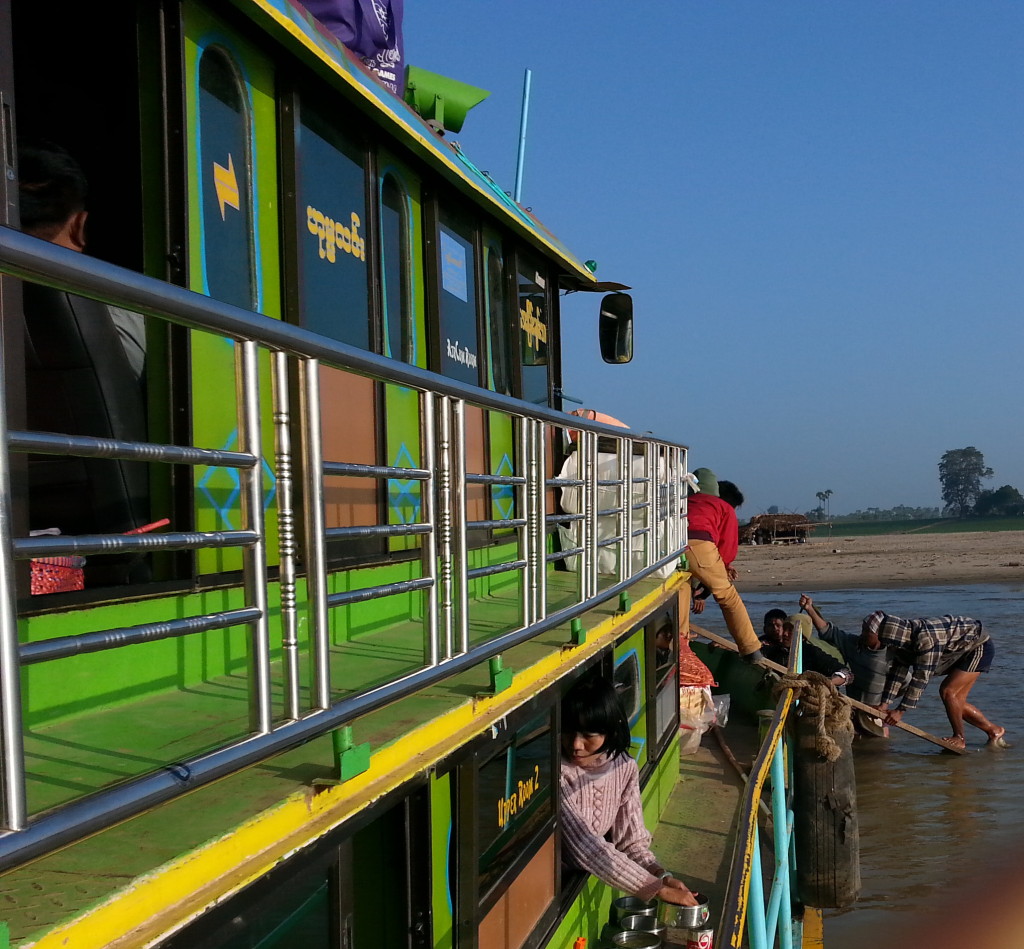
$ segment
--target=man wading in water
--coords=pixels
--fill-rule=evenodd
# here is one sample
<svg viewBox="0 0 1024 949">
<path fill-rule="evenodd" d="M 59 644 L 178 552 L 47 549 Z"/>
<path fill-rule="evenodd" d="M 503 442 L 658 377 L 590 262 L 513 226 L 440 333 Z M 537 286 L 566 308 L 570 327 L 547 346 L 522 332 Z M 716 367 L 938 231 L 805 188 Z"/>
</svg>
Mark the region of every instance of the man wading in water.
<svg viewBox="0 0 1024 949">
<path fill-rule="evenodd" d="M 939 692 L 954 733 L 946 742 L 958 749 L 965 749 L 964 721 L 985 732 L 991 745 L 1004 746 L 1005 729 L 990 722 L 979 709 L 966 700 L 980 673 L 989 671 L 996 648 L 979 621 L 967 617 L 946 615 L 940 618 L 903 619 L 877 611 L 864 618 L 860 643 L 867 649 L 875 651 L 890 647 L 890 664 L 880 704 L 874 706 L 881 712 L 887 725 L 897 725 L 905 712 L 915 708 L 932 675 L 946 675 Z M 902 698 L 898 708 L 889 711 L 889 704 L 900 694 Z M 908 683 L 903 683 L 910 668 L 913 673 Z"/>
</svg>

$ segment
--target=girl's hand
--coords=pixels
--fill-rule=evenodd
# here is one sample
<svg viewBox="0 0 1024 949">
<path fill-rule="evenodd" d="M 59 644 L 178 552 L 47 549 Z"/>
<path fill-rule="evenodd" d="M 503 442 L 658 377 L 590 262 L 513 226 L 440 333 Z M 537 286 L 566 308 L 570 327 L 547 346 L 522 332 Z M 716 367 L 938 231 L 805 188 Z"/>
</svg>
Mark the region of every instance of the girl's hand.
<svg viewBox="0 0 1024 949">
<path fill-rule="evenodd" d="M 698 903 L 692 892 L 679 880 L 671 878 L 658 891 L 657 898 L 663 902 L 686 906 L 696 906 Z"/>
</svg>

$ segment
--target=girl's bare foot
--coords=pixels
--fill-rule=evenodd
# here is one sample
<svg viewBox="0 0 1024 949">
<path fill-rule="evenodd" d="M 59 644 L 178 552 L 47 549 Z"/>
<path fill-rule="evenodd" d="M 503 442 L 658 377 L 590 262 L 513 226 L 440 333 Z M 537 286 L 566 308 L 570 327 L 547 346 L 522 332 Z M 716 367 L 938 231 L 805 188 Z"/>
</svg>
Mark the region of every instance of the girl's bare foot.
<svg viewBox="0 0 1024 949">
<path fill-rule="evenodd" d="M 1009 745 L 1005 738 L 1005 729 L 997 725 L 989 735 L 988 744 L 994 747 L 1009 747 Z"/>
</svg>

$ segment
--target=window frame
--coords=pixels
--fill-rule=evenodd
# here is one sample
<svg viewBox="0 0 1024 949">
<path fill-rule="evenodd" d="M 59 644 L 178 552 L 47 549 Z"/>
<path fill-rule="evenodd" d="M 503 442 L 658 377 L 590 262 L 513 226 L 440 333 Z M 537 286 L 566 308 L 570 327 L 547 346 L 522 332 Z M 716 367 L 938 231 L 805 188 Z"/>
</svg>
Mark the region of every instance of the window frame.
<svg viewBox="0 0 1024 949">
<path fill-rule="evenodd" d="M 556 686 L 535 697 L 506 717 L 504 734 L 496 746 L 489 732 L 481 735 L 458 752 L 449 762 L 454 772 L 453 791 L 453 814 L 457 814 L 455 853 L 458 866 L 463 868 L 463 876 L 457 880 L 454 907 L 457 944 L 462 947 L 477 947 L 479 924 L 550 838 L 554 834 L 554 892 L 552 900 L 540 916 L 521 949 L 534 949 L 542 945 L 561 913 L 562 870 L 558 782 L 560 771 L 560 687 Z M 480 800 L 479 771 L 482 766 L 504 752 L 514 741 L 519 729 L 545 712 L 551 725 L 550 764 L 552 805 L 550 815 L 529 833 L 515 858 L 497 878 L 486 894 L 479 894 L 479 871 L 480 845 L 478 829 L 479 808 L 491 805 Z"/>
</svg>

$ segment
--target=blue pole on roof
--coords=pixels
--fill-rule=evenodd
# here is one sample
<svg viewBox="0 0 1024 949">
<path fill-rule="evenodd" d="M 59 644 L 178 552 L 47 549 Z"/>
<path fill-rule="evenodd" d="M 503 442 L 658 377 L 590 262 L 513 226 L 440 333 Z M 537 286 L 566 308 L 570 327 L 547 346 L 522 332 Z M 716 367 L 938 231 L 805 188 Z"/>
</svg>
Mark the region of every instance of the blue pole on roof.
<svg viewBox="0 0 1024 949">
<path fill-rule="evenodd" d="M 529 103 L 532 70 L 526 68 L 525 72 L 518 152 L 514 191 L 514 200 L 520 204 L 521 198 L 522 182 Z"/>
</svg>

